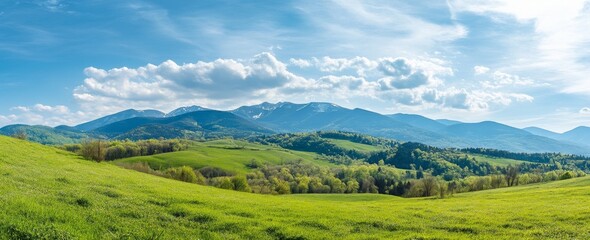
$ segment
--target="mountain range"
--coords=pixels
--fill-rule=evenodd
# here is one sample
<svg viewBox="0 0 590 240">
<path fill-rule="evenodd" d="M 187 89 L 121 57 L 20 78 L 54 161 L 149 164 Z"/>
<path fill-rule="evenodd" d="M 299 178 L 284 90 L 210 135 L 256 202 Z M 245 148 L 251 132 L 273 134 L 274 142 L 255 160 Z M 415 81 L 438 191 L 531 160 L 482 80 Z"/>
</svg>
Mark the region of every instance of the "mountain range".
<svg viewBox="0 0 590 240">
<path fill-rule="evenodd" d="M 580 127 L 561 134 L 534 127 L 520 129 L 492 121 L 469 123 L 445 119 L 431 119 L 420 115 L 399 113 L 390 115 L 385 115 L 358 108 L 352 109 L 345 108 L 332 103 L 318 102 L 299 104 L 287 102 L 271 103 L 266 102 L 258 105 L 243 106 L 231 111 L 218 111 L 196 106 L 178 108 L 167 114 L 157 110 L 127 110 L 74 126 L 60 126 L 53 128 L 41 126 L 13 125 L 0 128 L 0 134 L 11 135 L 23 130 L 32 140 L 48 144 L 61 144 L 75 142 L 88 137 L 95 137 L 117 139 L 182 138 L 244 137 L 277 133 L 305 132 L 323 130 L 336 130 L 356 132 L 403 141 L 418 142 L 439 147 L 470 148 L 481 147 L 520 152 L 559 152 L 579 154 L 590 154 L 590 127 Z"/>
</svg>

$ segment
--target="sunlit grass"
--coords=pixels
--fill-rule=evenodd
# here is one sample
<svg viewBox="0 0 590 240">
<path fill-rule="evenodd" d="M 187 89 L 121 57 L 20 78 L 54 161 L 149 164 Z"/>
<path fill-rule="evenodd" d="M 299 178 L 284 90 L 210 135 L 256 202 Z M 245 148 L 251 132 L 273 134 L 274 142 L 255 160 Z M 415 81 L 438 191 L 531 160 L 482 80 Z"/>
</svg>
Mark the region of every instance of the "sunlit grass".
<svg viewBox="0 0 590 240">
<path fill-rule="evenodd" d="M 380 195 L 355 194 L 351 195 L 261 195 L 225 190 L 176 181 L 124 169 L 108 163 L 96 163 L 83 160 L 74 155 L 52 148 L 0 136 L 0 239 L 33 239 L 37 238 L 56 239 L 299 239 L 475 239 L 590 239 L 590 177 L 461 194 L 445 199 L 426 198 L 409 199 Z"/>
<path fill-rule="evenodd" d="M 483 162 L 487 162 L 495 166 L 500 166 L 517 165 L 522 163 L 525 161 L 521 161 L 512 159 L 495 157 L 481 155 L 475 154 L 469 155 L 473 157 L 478 161 Z"/>
<path fill-rule="evenodd" d="M 155 155 L 129 158 L 115 161 L 116 164 L 122 164 L 140 162 L 146 162 L 154 169 L 166 169 L 171 167 L 188 166 L 198 169 L 207 166 L 212 166 L 236 173 L 245 173 L 251 170 L 248 166 L 253 160 L 263 164 L 281 164 L 286 162 L 302 160 L 305 162 L 311 162 L 321 165 L 333 165 L 320 156 L 314 153 L 295 151 L 264 145 L 234 140 L 217 140 L 213 141 L 196 143 L 190 147 L 188 151 L 174 152 Z"/>
<path fill-rule="evenodd" d="M 346 140 L 336 139 L 328 139 L 328 140 L 336 145 L 345 149 L 355 150 L 361 152 L 370 152 L 382 150 L 384 149 L 382 147 L 365 144 L 357 143 Z"/>
</svg>

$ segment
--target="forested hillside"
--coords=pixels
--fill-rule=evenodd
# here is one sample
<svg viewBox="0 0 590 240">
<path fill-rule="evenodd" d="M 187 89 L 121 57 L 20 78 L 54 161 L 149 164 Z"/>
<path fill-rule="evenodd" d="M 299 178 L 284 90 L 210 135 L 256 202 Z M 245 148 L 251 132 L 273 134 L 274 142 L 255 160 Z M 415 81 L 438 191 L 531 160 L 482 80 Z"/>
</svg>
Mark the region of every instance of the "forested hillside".
<svg viewBox="0 0 590 240">
<path fill-rule="evenodd" d="M 81 159 L 72 154 L 49 147 L 0 136 L 0 201 L 0 239 L 184 239 L 191 238 L 214 239 L 355 239 L 364 238 L 389 239 L 469 238 L 490 239 L 538 238 L 557 239 L 587 239 L 590 228 L 584 221 L 590 183 L 588 178 L 584 178 L 455 195 L 444 199 L 432 198 L 409 199 L 373 194 L 343 194 L 271 196 L 230 191 L 181 182 L 124 169 L 105 163 L 97 163 Z"/>
<path fill-rule="evenodd" d="M 587 158 L 577 156 L 552 153 L 538 154 L 516 153 L 485 149 L 444 149 L 411 142 L 402 143 L 391 140 L 355 133 L 335 131 L 323 131 L 314 133 L 282 134 L 249 138 L 251 142 L 229 139 L 196 142 L 184 140 L 154 140 L 135 142 L 128 141 L 96 142 L 64 146 L 69 150 L 79 153 L 92 160 L 114 160 L 120 166 L 160 176 L 188 182 L 241 191 L 268 194 L 316 193 L 378 193 L 410 197 L 438 195 L 443 196 L 459 192 L 474 191 L 584 176 L 588 169 Z M 104 152 L 103 157 L 93 156 L 99 150 L 86 150 L 99 148 Z M 505 163 L 497 165 L 496 159 Z"/>
</svg>

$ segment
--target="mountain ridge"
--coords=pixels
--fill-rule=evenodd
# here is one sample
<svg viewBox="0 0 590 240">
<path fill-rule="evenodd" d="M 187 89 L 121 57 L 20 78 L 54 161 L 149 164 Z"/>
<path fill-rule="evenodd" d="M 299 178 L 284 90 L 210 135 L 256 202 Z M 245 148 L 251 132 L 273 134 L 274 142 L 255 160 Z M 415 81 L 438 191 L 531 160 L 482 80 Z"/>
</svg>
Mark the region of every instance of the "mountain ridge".
<svg viewBox="0 0 590 240">
<path fill-rule="evenodd" d="M 178 108 L 166 114 L 156 110 L 139 110 L 129 109 L 72 127 L 58 126 L 54 130 L 44 129 L 45 134 L 69 134 L 76 137 L 67 142 L 81 140 L 77 134 L 85 133 L 93 136 L 122 139 L 170 138 L 183 137 L 193 138 L 214 137 L 241 137 L 251 134 L 289 133 L 328 130 L 337 130 L 355 132 L 407 142 L 417 142 L 438 147 L 473 148 L 493 148 L 502 150 L 527 152 L 550 151 L 579 154 L 588 154 L 590 147 L 573 139 L 587 139 L 590 143 L 590 128 L 580 127 L 562 134 L 554 133 L 545 136 L 541 133 L 553 133 L 544 129 L 530 128 L 521 129 L 491 121 L 486 121 L 475 123 L 465 123 L 453 120 L 443 119 L 434 120 L 420 115 L 399 113 L 386 115 L 359 108 L 350 109 L 328 102 L 318 102 L 300 103 L 282 102 L 272 103 L 264 102 L 256 105 L 243 106 L 227 111 L 213 110 L 198 106 L 191 106 Z M 216 116 L 212 118 L 201 118 L 196 115 L 207 115 Z M 9 131 L 4 131 L 6 136 Z"/>
</svg>

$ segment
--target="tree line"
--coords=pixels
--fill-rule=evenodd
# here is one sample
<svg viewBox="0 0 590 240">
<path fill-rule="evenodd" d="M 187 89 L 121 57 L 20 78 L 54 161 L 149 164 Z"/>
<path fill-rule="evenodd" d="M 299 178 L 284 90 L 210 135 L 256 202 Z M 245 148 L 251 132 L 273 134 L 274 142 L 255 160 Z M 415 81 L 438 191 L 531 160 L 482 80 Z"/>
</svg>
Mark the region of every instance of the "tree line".
<svg viewBox="0 0 590 240">
<path fill-rule="evenodd" d="M 86 159 L 99 162 L 138 156 L 144 156 L 170 152 L 187 150 L 191 141 L 178 139 L 155 139 L 136 141 L 125 140 L 119 141 L 120 140 L 111 141 L 96 139 L 87 139 L 79 144 L 70 144 L 61 146 L 61 148 L 68 151 L 77 153 Z"/>
<path fill-rule="evenodd" d="M 586 156 L 569 154 L 557 153 L 527 153 L 511 152 L 503 150 L 492 149 L 484 148 L 467 148 L 459 150 L 467 153 L 478 154 L 501 158 L 506 158 L 525 161 L 531 162 L 544 163 L 551 163 L 552 161 L 575 160 L 590 160 L 590 157 Z"/>
<path fill-rule="evenodd" d="M 250 172 L 245 175 L 237 175 L 218 168 L 210 167 L 195 169 L 186 166 L 153 171 L 147 163 L 120 163 L 124 167 L 177 180 L 228 189 L 263 194 L 292 194 L 323 193 L 346 194 L 363 193 L 386 194 L 407 197 L 421 197 L 438 196 L 442 198 L 456 193 L 476 191 L 535 183 L 562 180 L 586 175 L 581 171 L 554 170 L 547 172 L 536 171 L 528 173 L 520 173 L 520 167 L 510 165 L 506 167 L 504 172 L 485 176 L 469 176 L 465 178 L 447 181 L 440 177 L 434 176 L 427 172 L 421 176 L 415 171 L 399 169 L 385 165 L 362 163 L 349 166 L 326 167 L 309 164 L 299 160 L 277 165 L 264 165 L 256 167 Z"/>
</svg>

